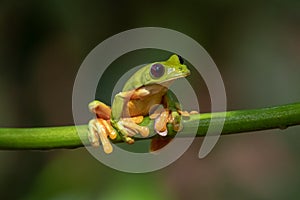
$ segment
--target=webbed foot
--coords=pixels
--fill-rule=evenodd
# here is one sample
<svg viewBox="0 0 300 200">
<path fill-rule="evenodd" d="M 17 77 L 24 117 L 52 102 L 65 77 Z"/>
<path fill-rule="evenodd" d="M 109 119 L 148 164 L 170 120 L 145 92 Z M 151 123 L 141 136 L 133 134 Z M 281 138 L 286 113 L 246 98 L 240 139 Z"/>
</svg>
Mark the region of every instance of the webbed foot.
<svg viewBox="0 0 300 200">
<path fill-rule="evenodd" d="M 143 116 L 137 116 L 139 117 L 126 118 L 122 118 L 118 121 L 117 122 L 113 122 L 118 129 L 121 133 L 122 139 L 126 142 L 130 144 L 134 143 L 134 139 L 132 137 L 138 134 L 139 134 L 143 137 L 148 137 L 149 135 L 149 128 L 145 126 L 141 126 L 137 124 L 143 120 Z"/>
<path fill-rule="evenodd" d="M 168 123 L 172 123 L 174 131 L 178 132 L 179 131 L 182 129 L 181 117 L 179 112 L 170 110 L 165 108 L 158 108 L 150 115 L 150 119 L 154 119 L 155 120 L 154 127 L 155 131 L 160 135 L 162 136 L 166 136 L 168 132 L 167 131 L 167 125 Z"/>
<path fill-rule="evenodd" d="M 162 136 L 166 136 L 167 134 L 167 124 L 170 123 L 172 124 L 173 128 L 174 131 L 178 132 L 182 130 L 183 128 L 181 117 L 188 117 L 193 114 L 197 114 L 199 112 L 193 111 L 189 112 L 180 110 L 170 110 L 166 108 L 158 108 L 150 115 L 150 119 L 154 119 L 155 120 L 154 127 L 155 131 L 160 135 Z"/>
<path fill-rule="evenodd" d="M 183 126 L 181 118 L 184 117 L 188 117 L 192 114 L 196 114 L 199 112 L 194 111 L 190 112 L 178 110 L 171 110 L 164 108 L 157 108 L 150 116 L 150 118 L 155 120 L 154 127 L 155 131 L 157 132 L 159 136 L 154 137 L 151 141 L 150 149 L 151 153 L 161 149 L 171 142 L 173 138 L 167 137 L 166 136 L 168 135 L 167 124 L 171 122 L 174 131 L 178 132 L 182 130 Z"/>
<path fill-rule="evenodd" d="M 110 107 L 99 101 L 95 100 L 89 104 L 89 108 L 92 113 L 96 114 L 96 119 L 93 119 L 89 121 L 89 126 L 88 124 L 89 129 L 88 136 L 90 142 L 93 147 L 99 147 L 101 143 L 102 144 L 104 152 L 108 154 L 112 152 L 113 148 L 108 138 L 108 135 L 111 139 L 115 139 L 117 136 L 117 134 L 113 127 L 111 126 L 110 121 L 111 110 Z"/>
</svg>

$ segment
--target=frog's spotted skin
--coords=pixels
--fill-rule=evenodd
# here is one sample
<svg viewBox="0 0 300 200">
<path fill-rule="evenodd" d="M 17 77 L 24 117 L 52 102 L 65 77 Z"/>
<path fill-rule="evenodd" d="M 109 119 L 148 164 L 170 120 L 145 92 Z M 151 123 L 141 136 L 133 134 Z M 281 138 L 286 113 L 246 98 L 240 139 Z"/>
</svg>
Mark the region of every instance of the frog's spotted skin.
<svg viewBox="0 0 300 200">
<path fill-rule="evenodd" d="M 108 135 L 113 140 L 116 136 L 115 128 L 119 132 L 123 140 L 130 144 L 134 142 L 133 136 L 139 134 L 143 137 L 147 137 L 149 134 L 149 128 L 145 126 L 141 126 L 137 125 L 142 121 L 144 116 L 148 116 L 150 109 L 157 105 L 163 105 L 162 109 L 158 110 L 150 116 L 151 119 L 155 119 L 154 129 L 160 136 L 167 136 L 167 123 L 173 123 L 174 130 L 179 130 L 183 127 L 178 119 L 180 115 L 179 102 L 174 102 L 176 99 L 168 89 L 170 85 L 174 80 L 188 76 L 190 72 L 186 65 L 184 65 L 181 57 L 177 55 L 172 55 L 167 61 L 157 62 L 144 66 L 131 76 L 124 86 L 122 92 L 118 93 L 115 97 L 111 108 L 103 103 L 96 100 L 90 103 L 89 107 L 91 111 L 97 115 L 96 119 L 91 120 L 89 124 L 89 138 L 92 145 L 98 147 L 101 141 L 103 148 L 106 153 L 111 153 L 113 149 L 108 139 Z"/>
</svg>

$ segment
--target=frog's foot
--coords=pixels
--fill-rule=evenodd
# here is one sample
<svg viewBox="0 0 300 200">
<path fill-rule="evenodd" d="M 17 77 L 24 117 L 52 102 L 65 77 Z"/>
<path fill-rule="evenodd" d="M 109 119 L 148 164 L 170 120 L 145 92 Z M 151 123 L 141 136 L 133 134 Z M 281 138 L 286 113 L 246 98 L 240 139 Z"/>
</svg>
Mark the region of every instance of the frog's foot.
<svg viewBox="0 0 300 200">
<path fill-rule="evenodd" d="M 134 139 L 132 137 L 136 135 L 136 134 L 140 134 L 143 137 L 148 137 L 149 135 L 149 128 L 145 126 L 139 126 L 138 123 L 140 123 L 143 119 L 142 115 L 137 117 L 127 118 L 121 118 L 117 123 L 116 121 L 116 125 L 120 131 L 123 139 L 126 142 L 130 144 L 134 143 Z"/>
<path fill-rule="evenodd" d="M 175 116 L 176 113 L 179 117 L 179 114 L 176 112 L 172 112 L 168 109 L 162 108 L 163 107 L 159 107 L 151 114 L 149 115 L 150 119 L 154 119 L 155 120 L 154 125 L 155 132 L 162 136 L 166 136 L 168 132 L 167 129 L 167 123 L 173 123 L 173 129 L 175 130 L 178 125 L 174 123 L 180 120 L 174 120 Z"/>
<path fill-rule="evenodd" d="M 155 120 L 154 128 L 157 133 L 162 136 L 166 136 L 168 132 L 167 129 L 167 124 L 169 120 L 169 110 L 165 109 L 166 110 L 163 110 Z"/>
<path fill-rule="evenodd" d="M 199 114 L 199 112 L 194 110 L 189 112 L 187 111 L 178 110 L 178 112 L 181 116 L 188 117 L 191 115 L 195 114 Z"/>
<path fill-rule="evenodd" d="M 171 111 L 167 109 L 165 109 L 159 108 L 161 109 L 157 109 L 154 113 L 153 112 L 150 116 L 151 119 L 155 119 L 155 123 L 154 128 L 157 133 L 162 136 L 166 136 L 167 134 L 167 123 L 172 123 L 173 127 L 173 130 L 177 132 L 181 131 L 183 128 L 181 117 L 188 117 L 193 114 L 198 114 L 198 112 L 197 111 L 193 111 L 189 112 L 180 110 L 175 111 Z"/>
<path fill-rule="evenodd" d="M 114 139 L 118 136 L 115 130 L 111 125 L 109 119 L 110 119 L 111 111 L 110 107 L 99 101 L 95 100 L 89 104 L 89 108 L 92 113 L 96 114 L 96 119 L 94 119 L 90 120 L 88 127 L 89 127 L 88 137 L 90 142 L 93 147 L 99 147 L 101 143 L 102 144 L 104 151 L 104 152 L 108 154 L 112 152 L 113 149 L 111 144 L 108 138 L 109 135 L 110 139 Z"/>
<path fill-rule="evenodd" d="M 168 137 L 164 137 L 168 135 L 167 128 L 167 123 L 171 123 L 174 131 L 178 132 L 183 129 L 182 121 L 182 117 L 188 117 L 192 114 L 196 114 L 199 112 L 194 111 L 190 112 L 178 110 L 172 111 L 168 109 L 162 108 L 158 108 L 150 115 L 150 119 L 155 119 L 154 130 L 161 136 L 156 136 L 151 140 L 150 151 L 153 152 L 160 150 L 172 141 L 172 138 Z"/>
<path fill-rule="evenodd" d="M 92 113 L 96 114 L 96 117 L 98 121 L 98 123 L 105 127 L 105 129 L 107 133 L 111 139 L 115 139 L 117 135 L 116 131 L 115 130 L 112 126 L 110 122 L 111 112 L 111 108 L 105 104 L 97 100 L 95 100 L 89 104 L 89 108 Z"/>
<path fill-rule="evenodd" d="M 117 135 L 116 131 L 115 131 L 109 123 L 109 122 L 103 119 L 91 119 L 89 123 L 89 130 L 88 137 L 90 142 L 93 147 L 99 147 L 101 142 L 104 152 L 108 154 L 112 152 L 113 150 L 113 148 L 108 138 L 108 135 L 111 139 L 115 139 Z"/>
</svg>

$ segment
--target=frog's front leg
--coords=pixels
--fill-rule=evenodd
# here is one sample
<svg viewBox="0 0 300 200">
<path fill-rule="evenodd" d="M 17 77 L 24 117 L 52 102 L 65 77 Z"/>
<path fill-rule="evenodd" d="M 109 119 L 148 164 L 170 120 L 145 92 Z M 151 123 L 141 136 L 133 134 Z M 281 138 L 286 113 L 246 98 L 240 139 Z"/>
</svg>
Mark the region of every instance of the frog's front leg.
<svg viewBox="0 0 300 200">
<path fill-rule="evenodd" d="M 121 134 L 122 139 L 126 142 L 130 144 L 134 143 L 134 139 L 132 137 L 137 134 L 139 134 L 143 137 L 147 137 L 149 134 L 149 128 L 145 126 L 139 126 L 138 123 L 139 123 L 143 120 L 143 116 L 130 116 L 129 110 L 128 103 L 131 99 L 136 99 L 140 98 L 149 94 L 150 93 L 146 90 L 142 89 L 140 90 L 125 92 L 121 92 L 116 95 L 112 106 L 112 117 L 111 122 L 112 124 Z"/>
<path fill-rule="evenodd" d="M 156 120 L 154 122 L 154 129 L 156 132 L 157 133 L 162 136 L 167 136 L 168 132 L 167 129 L 167 125 L 168 123 L 172 123 L 173 127 L 173 130 L 177 132 L 181 130 L 183 126 L 182 127 L 180 111 L 172 111 L 172 109 L 166 108 L 160 108 L 156 110 L 150 115 L 150 119 Z"/>
<path fill-rule="evenodd" d="M 173 130 L 177 132 L 181 130 L 182 130 L 183 127 L 182 120 L 181 121 L 182 116 L 187 117 L 191 114 L 195 114 L 195 111 L 190 112 L 184 111 L 181 110 L 181 106 L 179 102 L 174 93 L 169 90 L 164 96 L 163 99 L 163 104 L 164 108 L 158 107 L 150 116 L 151 119 L 155 119 L 155 121 L 154 128 L 157 133 L 162 136 L 166 136 L 167 134 L 167 123 L 171 123 L 173 126 Z"/>
<path fill-rule="evenodd" d="M 100 140 L 103 147 L 104 152 L 108 154 L 112 152 L 113 150 L 113 148 L 107 136 L 108 136 L 108 133 L 104 124 L 102 122 L 106 120 L 100 119 L 94 119 L 89 121 L 89 133 L 88 137 L 90 142 L 93 147 L 99 147 L 100 145 Z"/>
<path fill-rule="evenodd" d="M 90 142 L 92 146 L 97 147 L 99 147 L 101 142 L 105 153 L 110 154 L 113 150 L 113 148 L 108 138 L 108 135 L 111 139 L 115 139 L 117 135 L 116 131 L 113 128 L 110 123 L 111 110 L 110 107 L 99 101 L 95 100 L 89 104 L 89 108 L 92 113 L 96 114 L 96 118 L 91 120 L 90 121 L 88 126 L 89 128 L 88 137 Z"/>
</svg>

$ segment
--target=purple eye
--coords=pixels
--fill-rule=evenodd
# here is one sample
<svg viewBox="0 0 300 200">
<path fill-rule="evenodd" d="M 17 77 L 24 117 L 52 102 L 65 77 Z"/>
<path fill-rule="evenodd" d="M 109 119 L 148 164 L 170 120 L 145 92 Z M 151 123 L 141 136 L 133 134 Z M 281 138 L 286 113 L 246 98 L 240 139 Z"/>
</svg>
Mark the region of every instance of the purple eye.
<svg viewBox="0 0 300 200">
<path fill-rule="evenodd" d="M 158 63 L 154 64 L 151 66 L 151 68 L 150 72 L 152 77 L 155 78 L 159 78 L 164 75 L 165 71 L 165 69 L 163 65 Z"/>
</svg>

